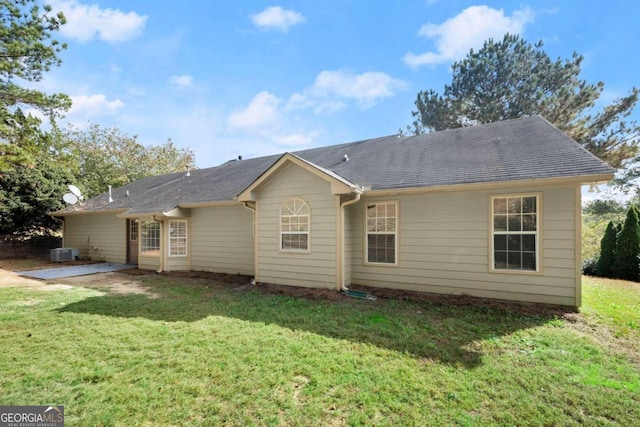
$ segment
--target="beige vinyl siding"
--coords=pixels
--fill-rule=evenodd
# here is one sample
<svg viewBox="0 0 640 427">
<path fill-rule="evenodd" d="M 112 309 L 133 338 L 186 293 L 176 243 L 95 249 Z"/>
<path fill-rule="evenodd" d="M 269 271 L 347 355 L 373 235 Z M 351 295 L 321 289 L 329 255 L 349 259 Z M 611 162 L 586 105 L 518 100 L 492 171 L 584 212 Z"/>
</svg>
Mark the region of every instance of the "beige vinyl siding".
<svg viewBox="0 0 640 427">
<path fill-rule="evenodd" d="M 191 269 L 198 271 L 209 271 L 222 273 L 254 275 L 254 256 L 253 215 L 251 211 L 241 205 L 205 208 L 195 208 L 191 210 L 191 218 L 189 224 L 191 241 L 187 248 L 191 256 Z"/>
<path fill-rule="evenodd" d="M 352 282 L 358 284 L 448 294 L 465 294 L 482 297 L 576 306 L 575 212 L 575 187 L 517 188 L 501 191 L 484 191 L 395 196 L 399 203 L 398 266 L 365 265 L 364 260 L 364 212 L 367 202 L 391 200 L 387 198 L 363 198 L 363 202 L 349 208 L 356 244 L 352 252 L 353 266 Z M 540 194 L 540 273 L 490 272 L 490 196 L 500 194 Z"/>
<path fill-rule="evenodd" d="M 126 263 L 126 220 L 118 217 L 114 214 L 84 214 L 80 215 L 73 215 L 65 217 L 64 234 L 64 247 L 78 248 L 80 257 L 117 263 Z"/>
<path fill-rule="evenodd" d="M 336 217 L 339 198 L 331 194 L 330 184 L 324 180 L 298 166 L 291 165 L 286 167 L 259 190 L 257 202 L 259 220 L 258 265 L 257 279 L 262 282 L 297 286 L 327 288 L 336 288 L 336 246 Z M 280 213 L 283 203 L 294 197 L 300 198 L 308 203 L 310 210 L 310 240 L 309 251 L 300 252 L 282 251 L 279 245 L 279 227 Z"/>
<path fill-rule="evenodd" d="M 160 260 L 159 256 L 146 256 L 140 255 L 138 262 L 138 268 L 146 270 L 158 270 L 160 266 Z"/>
</svg>

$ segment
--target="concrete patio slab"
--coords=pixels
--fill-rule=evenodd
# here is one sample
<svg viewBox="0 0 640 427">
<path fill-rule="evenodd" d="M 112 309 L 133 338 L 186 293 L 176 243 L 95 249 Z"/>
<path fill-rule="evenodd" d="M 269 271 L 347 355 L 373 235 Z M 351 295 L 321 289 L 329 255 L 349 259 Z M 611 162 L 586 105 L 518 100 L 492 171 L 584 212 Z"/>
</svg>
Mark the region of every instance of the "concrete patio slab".
<svg viewBox="0 0 640 427">
<path fill-rule="evenodd" d="M 18 275 L 28 277 L 46 280 L 57 279 L 67 277 L 79 276 L 118 271 L 128 269 L 136 268 L 135 265 L 108 263 L 98 263 L 94 264 L 87 264 L 53 268 L 34 270 L 16 272 Z"/>
</svg>

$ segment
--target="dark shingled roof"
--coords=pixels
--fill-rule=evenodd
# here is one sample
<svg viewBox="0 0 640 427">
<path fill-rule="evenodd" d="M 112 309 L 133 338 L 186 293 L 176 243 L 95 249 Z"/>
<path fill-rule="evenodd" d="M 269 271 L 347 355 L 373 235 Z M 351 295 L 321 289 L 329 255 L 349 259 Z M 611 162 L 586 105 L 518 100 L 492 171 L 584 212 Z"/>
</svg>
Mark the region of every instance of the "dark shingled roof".
<svg viewBox="0 0 640 427">
<path fill-rule="evenodd" d="M 391 136 L 300 151 L 293 154 L 313 164 L 328 170 L 357 185 L 373 190 L 394 189 L 580 176 L 611 175 L 615 170 L 590 153 L 539 115 L 489 124 L 406 137 Z M 144 178 L 113 190 L 112 194 L 113 202 L 107 203 L 106 193 L 56 213 L 60 215 L 73 212 L 95 212 L 113 210 L 127 210 L 129 214 L 166 212 L 181 205 L 225 201 L 231 201 L 277 161 L 282 155 L 275 155 L 252 159 L 228 162 L 216 167 L 194 170 L 188 178 L 184 172 L 160 176 Z"/>
</svg>

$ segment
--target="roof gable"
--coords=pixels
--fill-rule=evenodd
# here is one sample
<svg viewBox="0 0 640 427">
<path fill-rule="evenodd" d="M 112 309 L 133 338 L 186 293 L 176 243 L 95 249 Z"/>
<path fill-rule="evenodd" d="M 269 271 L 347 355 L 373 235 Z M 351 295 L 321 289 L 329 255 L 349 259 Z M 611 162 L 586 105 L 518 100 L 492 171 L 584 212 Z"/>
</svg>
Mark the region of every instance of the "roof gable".
<svg viewBox="0 0 640 427">
<path fill-rule="evenodd" d="M 296 165 L 328 182 L 331 186 L 331 190 L 332 194 L 347 194 L 361 191 L 360 187 L 353 183 L 345 179 L 332 171 L 317 165 L 294 154 L 290 153 L 284 153 L 271 167 L 266 170 L 236 197 L 238 201 L 255 201 L 255 193 L 267 185 L 271 178 L 275 176 L 283 169 L 292 164 Z"/>
</svg>

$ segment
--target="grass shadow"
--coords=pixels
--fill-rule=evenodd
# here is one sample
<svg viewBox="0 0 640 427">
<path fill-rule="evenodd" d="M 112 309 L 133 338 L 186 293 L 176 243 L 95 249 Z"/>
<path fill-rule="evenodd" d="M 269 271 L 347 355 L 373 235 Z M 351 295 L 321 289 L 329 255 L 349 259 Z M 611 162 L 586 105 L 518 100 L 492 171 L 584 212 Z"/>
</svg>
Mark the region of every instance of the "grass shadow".
<svg viewBox="0 0 640 427">
<path fill-rule="evenodd" d="M 59 313 L 91 314 L 123 318 L 142 318 L 165 322 L 195 322 L 213 316 L 219 316 L 283 327 L 292 330 L 309 332 L 331 338 L 369 344 L 382 348 L 406 353 L 418 358 L 432 359 L 452 365 L 473 368 L 482 363 L 478 340 L 497 339 L 516 331 L 541 325 L 558 316 L 558 311 L 529 313 L 479 304 L 453 305 L 445 301 L 396 296 L 367 301 L 348 298 L 331 291 L 325 295 L 315 293 L 311 296 L 286 294 L 286 288 L 259 285 L 255 287 L 245 286 L 210 278 L 191 278 L 164 276 L 150 276 L 138 278 L 155 296 L 140 294 L 108 294 L 87 298 L 58 309 Z"/>
</svg>

